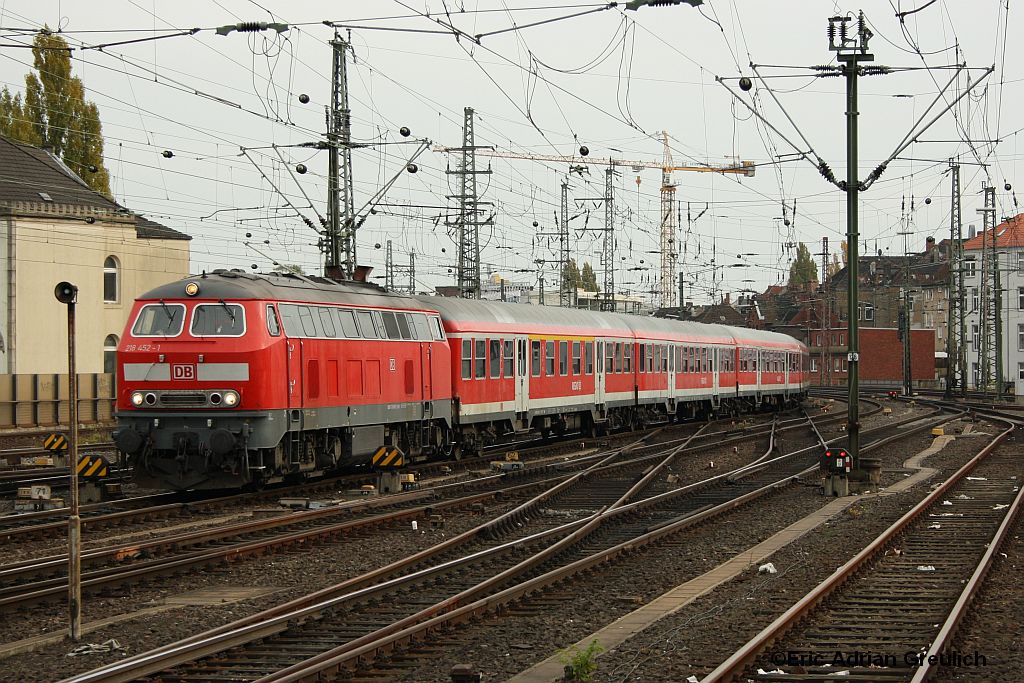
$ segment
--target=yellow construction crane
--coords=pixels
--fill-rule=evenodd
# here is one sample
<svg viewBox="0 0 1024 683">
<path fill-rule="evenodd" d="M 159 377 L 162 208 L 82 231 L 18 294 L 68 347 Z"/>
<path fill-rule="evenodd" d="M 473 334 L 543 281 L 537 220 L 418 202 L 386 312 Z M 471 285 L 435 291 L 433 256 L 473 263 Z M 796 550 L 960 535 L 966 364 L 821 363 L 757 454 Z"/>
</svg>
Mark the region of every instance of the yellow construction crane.
<svg viewBox="0 0 1024 683">
<path fill-rule="evenodd" d="M 633 160 L 589 157 L 587 147 L 581 147 L 579 156 L 552 155 L 479 147 L 475 149 L 475 155 L 485 157 L 542 161 L 568 164 L 570 168 L 588 165 L 613 167 L 617 166 L 628 167 L 638 172 L 644 169 L 662 169 L 660 242 L 659 246 L 661 260 L 659 290 L 661 307 L 671 307 L 676 305 L 676 251 L 674 241 L 678 225 L 675 204 L 676 187 L 672 182 L 671 174 L 675 171 L 733 174 L 754 177 L 756 169 L 755 161 L 740 161 L 734 164 L 674 165 L 667 131 L 661 131 L 664 150 L 663 161 Z M 431 150 L 437 152 L 454 152 L 462 149 L 435 145 Z M 641 179 L 637 176 L 638 186 Z"/>
</svg>

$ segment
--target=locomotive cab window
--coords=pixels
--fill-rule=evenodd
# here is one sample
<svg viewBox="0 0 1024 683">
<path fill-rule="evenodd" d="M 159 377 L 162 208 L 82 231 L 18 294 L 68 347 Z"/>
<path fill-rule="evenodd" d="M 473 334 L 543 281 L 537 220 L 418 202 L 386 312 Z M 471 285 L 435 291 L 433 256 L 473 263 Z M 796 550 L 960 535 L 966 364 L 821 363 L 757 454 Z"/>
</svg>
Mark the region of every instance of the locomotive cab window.
<svg viewBox="0 0 1024 683">
<path fill-rule="evenodd" d="M 439 341 L 443 341 L 445 337 L 444 334 L 440 319 L 436 317 L 431 317 L 431 332 L 435 340 Z"/>
<path fill-rule="evenodd" d="M 268 333 L 272 336 L 276 337 L 280 335 L 280 326 L 275 309 L 271 304 L 266 307 L 267 323 Z"/>
<path fill-rule="evenodd" d="M 185 306 L 181 304 L 168 304 L 162 303 L 144 305 L 140 310 L 132 330 L 132 335 L 136 337 L 176 337 L 181 333 L 185 314 Z"/>
<path fill-rule="evenodd" d="M 320 324 L 325 336 L 329 338 L 334 338 L 337 336 L 332 309 L 327 307 L 320 307 L 318 313 L 319 311 Z"/>
<path fill-rule="evenodd" d="M 396 313 L 395 315 L 398 325 L 401 338 L 405 340 L 410 340 L 415 338 L 414 330 L 409 320 L 408 314 L 402 313 Z"/>
<path fill-rule="evenodd" d="M 216 304 L 198 304 L 193 311 L 190 333 L 194 336 L 240 336 L 244 334 L 245 328 L 245 316 L 243 306 L 236 304 L 227 304 L 222 301 Z"/>
</svg>

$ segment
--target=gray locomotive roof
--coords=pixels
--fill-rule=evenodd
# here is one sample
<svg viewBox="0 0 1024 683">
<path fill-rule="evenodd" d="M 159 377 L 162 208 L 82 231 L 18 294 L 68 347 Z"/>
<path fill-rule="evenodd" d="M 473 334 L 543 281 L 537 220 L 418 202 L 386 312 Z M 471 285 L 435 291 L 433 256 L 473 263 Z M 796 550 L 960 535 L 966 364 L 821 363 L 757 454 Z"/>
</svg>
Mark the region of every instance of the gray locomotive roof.
<svg viewBox="0 0 1024 683">
<path fill-rule="evenodd" d="M 195 299 L 217 299 L 234 300 L 259 299 L 332 303 L 344 303 L 366 306 L 418 308 L 422 306 L 411 298 L 390 294 L 375 285 L 351 282 L 342 283 L 314 276 L 300 276 L 292 274 L 255 274 L 237 270 L 218 270 L 211 273 L 190 276 L 174 282 L 162 285 L 139 296 L 138 300 L 180 299 L 185 298 L 184 287 L 188 282 L 197 282 L 201 288 Z"/>
</svg>

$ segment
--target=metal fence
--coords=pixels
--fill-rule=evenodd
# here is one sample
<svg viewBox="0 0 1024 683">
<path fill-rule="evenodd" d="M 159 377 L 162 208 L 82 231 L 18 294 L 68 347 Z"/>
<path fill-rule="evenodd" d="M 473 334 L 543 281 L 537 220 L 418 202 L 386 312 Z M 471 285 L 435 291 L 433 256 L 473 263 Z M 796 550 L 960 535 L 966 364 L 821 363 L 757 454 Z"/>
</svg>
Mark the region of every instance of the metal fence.
<svg viewBox="0 0 1024 683">
<path fill-rule="evenodd" d="M 0 429 L 45 427 L 68 423 L 68 378 L 67 374 L 9 374 L 0 376 Z M 79 397 L 78 401 L 79 421 L 84 424 L 112 422 L 115 395 L 113 374 L 101 373 L 84 373 L 78 375 Z"/>
</svg>

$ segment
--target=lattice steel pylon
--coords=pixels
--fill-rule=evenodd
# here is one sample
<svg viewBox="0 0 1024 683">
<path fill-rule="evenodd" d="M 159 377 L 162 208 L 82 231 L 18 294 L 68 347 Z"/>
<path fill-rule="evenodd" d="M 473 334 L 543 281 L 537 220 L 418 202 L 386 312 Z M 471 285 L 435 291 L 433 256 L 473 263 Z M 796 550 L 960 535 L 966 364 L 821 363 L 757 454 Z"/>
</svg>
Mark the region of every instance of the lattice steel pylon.
<svg viewBox="0 0 1024 683">
<path fill-rule="evenodd" d="M 461 152 L 458 170 L 454 171 L 448 170 L 447 174 L 460 176 L 460 193 L 448 196 L 459 201 L 459 211 L 456 220 L 447 224 L 456 226 L 458 233 L 458 245 L 457 284 L 462 298 L 479 298 L 481 286 L 480 263 L 480 247 L 479 230 L 481 226 L 491 225 L 492 217 L 481 220 L 482 207 L 490 205 L 490 202 L 482 202 L 478 199 L 476 176 L 480 174 L 491 174 L 491 168 L 481 171 L 476 169 L 476 150 L 474 128 L 474 110 L 467 106 L 464 110 L 463 143 L 460 148 L 447 148 L 451 151 Z"/>
<path fill-rule="evenodd" d="M 605 195 L 604 199 L 605 211 L 605 221 L 602 254 L 602 262 L 604 266 L 603 290 L 600 307 L 600 311 L 614 311 L 616 307 L 615 300 L 615 279 L 614 275 L 615 267 L 614 218 L 614 164 L 610 163 L 606 171 Z"/>
<path fill-rule="evenodd" d="M 327 115 L 329 152 L 328 193 L 328 217 L 325 265 L 324 271 L 326 276 L 338 279 L 352 279 L 356 265 L 355 214 L 353 188 L 351 147 L 351 113 L 349 107 L 346 52 L 351 46 L 336 32 L 330 44 L 333 52 L 333 73 L 331 106 Z"/>
<path fill-rule="evenodd" d="M 387 240 L 386 245 L 385 281 L 385 289 L 390 292 L 395 291 L 395 274 L 394 270 L 395 266 L 393 259 L 393 249 L 391 240 Z"/>
<path fill-rule="evenodd" d="M 662 184 L 660 196 L 661 223 L 660 230 L 660 280 L 659 285 L 662 307 L 667 308 L 676 306 L 676 276 L 677 256 L 675 239 L 678 231 L 677 213 L 675 209 L 676 197 L 676 188 L 672 181 L 671 171 L 674 164 L 667 131 L 662 131 L 664 150 Z"/>
<path fill-rule="evenodd" d="M 998 346 L 997 342 L 998 328 L 997 292 L 999 277 L 996 249 L 995 214 L 995 188 L 983 182 L 984 208 L 978 209 L 983 216 L 981 276 L 979 323 L 981 338 L 979 357 L 979 367 L 978 388 L 984 391 L 991 391 L 997 389 Z"/>
<path fill-rule="evenodd" d="M 564 182 L 561 185 L 561 198 L 558 235 L 559 243 L 560 282 L 559 295 L 559 307 L 568 307 L 572 306 L 572 294 L 577 284 L 568 280 L 568 267 L 570 259 L 568 200 L 568 183 Z"/>
<path fill-rule="evenodd" d="M 966 328 L 964 270 L 960 173 L 960 166 L 950 159 L 951 183 L 951 209 L 950 242 L 948 260 L 949 275 L 948 312 L 946 347 L 947 355 L 946 395 L 950 396 L 957 390 L 966 396 L 967 385 Z"/>
</svg>

